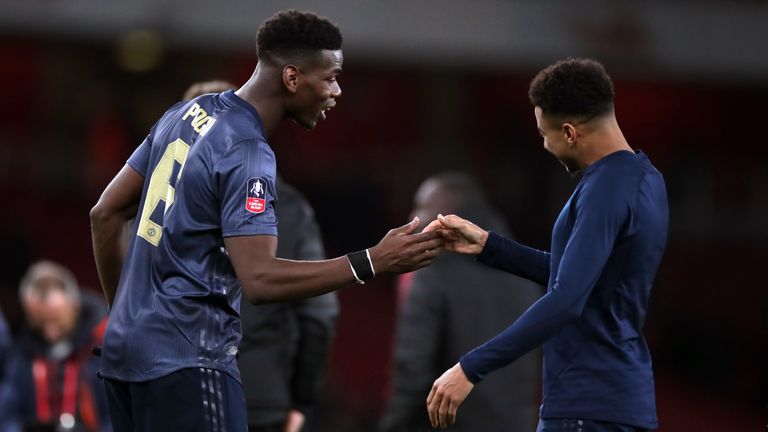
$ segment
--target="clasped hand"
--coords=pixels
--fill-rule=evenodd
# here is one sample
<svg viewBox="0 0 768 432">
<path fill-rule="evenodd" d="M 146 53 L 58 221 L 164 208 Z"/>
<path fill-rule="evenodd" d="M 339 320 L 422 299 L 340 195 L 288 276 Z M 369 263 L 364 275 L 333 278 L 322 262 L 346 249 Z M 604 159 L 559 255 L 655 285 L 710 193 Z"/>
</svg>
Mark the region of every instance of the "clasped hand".
<svg viewBox="0 0 768 432">
<path fill-rule="evenodd" d="M 415 217 L 411 222 L 398 228 L 390 230 L 380 242 L 369 250 L 374 269 L 377 274 L 381 272 L 398 274 L 413 271 L 431 264 L 441 251 L 443 244 L 442 233 L 434 230 L 420 233 L 415 232 L 419 224 L 419 218 Z"/>
<path fill-rule="evenodd" d="M 443 248 L 449 251 L 458 253 L 475 255 L 480 253 L 485 245 L 488 237 L 488 232 L 469 221 L 455 215 L 444 216 L 441 214 L 421 232 L 424 233 L 440 231 L 443 241 Z"/>
</svg>

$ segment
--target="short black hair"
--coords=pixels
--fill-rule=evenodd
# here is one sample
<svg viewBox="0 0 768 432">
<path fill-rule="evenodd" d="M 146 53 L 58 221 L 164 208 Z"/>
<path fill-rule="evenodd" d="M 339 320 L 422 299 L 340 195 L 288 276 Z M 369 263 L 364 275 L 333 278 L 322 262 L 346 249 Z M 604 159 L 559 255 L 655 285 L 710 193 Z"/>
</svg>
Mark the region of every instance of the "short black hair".
<svg viewBox="0 0 768 432">
<path fill-rule="evenodd" d="M 560 116 L 572 116 L 587 120 L 605 115 L 613 111 L 614 90 L 612 81 L 602 64 L 595 60 L 583 58 L 570 58 L 557 62 L 540 71 L 532 80 L 529 89 L 529 98 L 532 104 L 539 107 L 545 114 Z"/>
<path fill-rule="evenodd" d="M 277 13 L 265 21 L 259 29 L 257 35 L 257 55 L 259 59 L 268 61 L 276 56 L 293 55 L 313 52 L 323 50 L 336 50 L 341 49 L 343 40 L 339 27 L 326 18 L 319 16 L 311 12 L 293 9 L 289 9 Z"/>
</svg>

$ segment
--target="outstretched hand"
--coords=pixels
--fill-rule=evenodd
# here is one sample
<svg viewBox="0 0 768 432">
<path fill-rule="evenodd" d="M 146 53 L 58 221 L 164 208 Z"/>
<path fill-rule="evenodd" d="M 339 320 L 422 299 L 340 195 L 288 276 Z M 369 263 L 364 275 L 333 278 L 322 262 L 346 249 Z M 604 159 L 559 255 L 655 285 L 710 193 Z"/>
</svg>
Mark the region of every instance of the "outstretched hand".
<svg viewBox="0 0 768 432">
<path fill-rule="evenodd" d="M 488 232 L 469 221 L 455 215 L 444 216 L 440 214 L 437 219 L 431 222 L 421 233 L 437 232 L 441 232 L 444 243 L 444 249 L 452 252 L 475 255 L 480 253 L 485 245 L 488 237 Z"/>
<path fill-rule="evenodd" d="M 369 249 L 375 273 L 403 273 L 413 271 L 431 264 L 442 249 L 443 244 L 442 233 L 438 231 L 414 233 L 419 225 L 419 220 L 417 216 L 410 222 L 400 227 L 390 230 L 377 245 Z"/>
<path fill-rule="evenodd" d="M 474 387 L 473 383 L 469 381 L 459 363 L 457 363 L 434 382 L 427 399 L 427 408 L 431 425 L 434 428 L 441 427 L 439 428 L 444 429 L 455 422 L 458 407 L 460 406 Z"/>
</svg>

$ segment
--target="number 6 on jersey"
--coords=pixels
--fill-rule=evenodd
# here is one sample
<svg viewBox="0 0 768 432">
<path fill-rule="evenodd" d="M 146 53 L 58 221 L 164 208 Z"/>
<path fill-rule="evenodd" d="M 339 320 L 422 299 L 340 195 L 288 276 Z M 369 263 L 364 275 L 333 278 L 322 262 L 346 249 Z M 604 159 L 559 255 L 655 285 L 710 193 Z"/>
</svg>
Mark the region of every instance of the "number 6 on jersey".
<svg viewBox="0 0 768 432">
<path fill-rule="evenodd" d="M 176 183 L 180 179 L 190 146 L 181 139 L 177 139 L 168 145 L 161 159 L 151 175 L 144 205 L 142 209 L 137 235 L 141 237 L 153 245 L 158 246 L 162 235 L 163 217 L 174 201 Z"/>
</svg>

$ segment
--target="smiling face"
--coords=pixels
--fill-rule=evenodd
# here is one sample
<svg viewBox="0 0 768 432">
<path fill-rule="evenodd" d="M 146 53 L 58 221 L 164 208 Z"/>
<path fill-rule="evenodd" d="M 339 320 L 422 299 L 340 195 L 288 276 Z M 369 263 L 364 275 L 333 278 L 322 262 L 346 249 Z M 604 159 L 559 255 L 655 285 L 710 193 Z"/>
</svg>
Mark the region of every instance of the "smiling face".
<svg viewBox="0 0 768 432">
<path fill-rule="evenodd" d="M 341 50 L 321 50 L 309 65 L 301 68 L 296 67 L 294 71 L 296 80 L 292 82 L 293 89 L 288 106 L 288 114 L 293 120 L 306 129 L 312 129 L 316 126 L 317 122 L 326 118 L 327 112 L 335 106 L 337 98 L 341 96 L 341 90 L 337 78 L 342 71 L 343 57 Z"/>
</svg>

